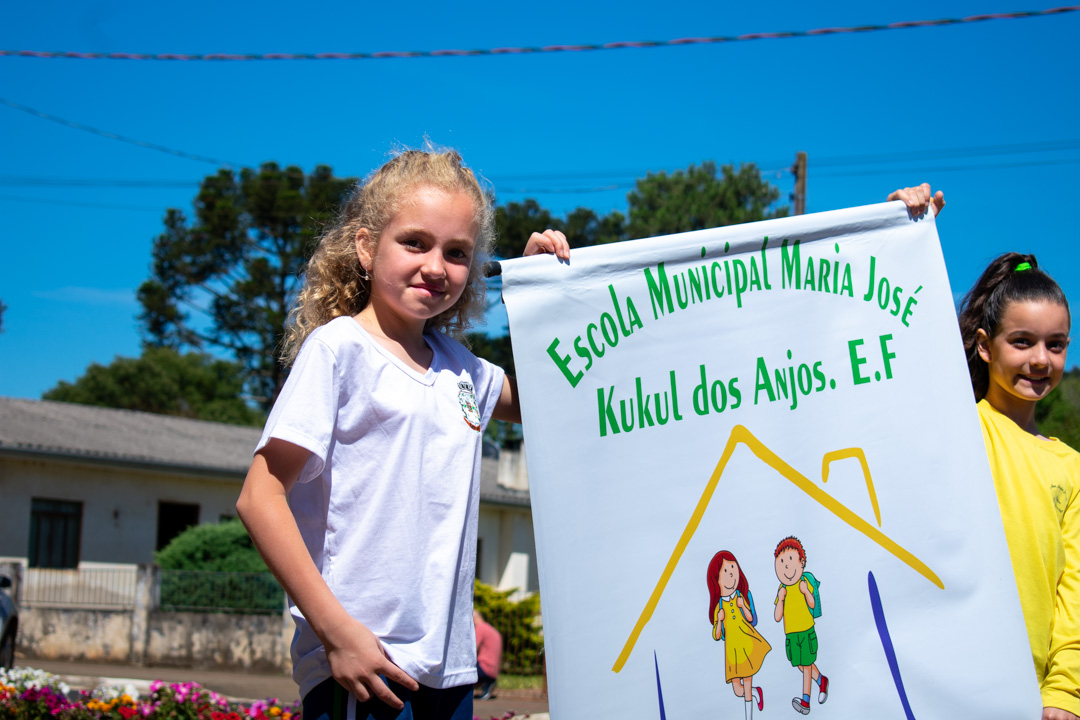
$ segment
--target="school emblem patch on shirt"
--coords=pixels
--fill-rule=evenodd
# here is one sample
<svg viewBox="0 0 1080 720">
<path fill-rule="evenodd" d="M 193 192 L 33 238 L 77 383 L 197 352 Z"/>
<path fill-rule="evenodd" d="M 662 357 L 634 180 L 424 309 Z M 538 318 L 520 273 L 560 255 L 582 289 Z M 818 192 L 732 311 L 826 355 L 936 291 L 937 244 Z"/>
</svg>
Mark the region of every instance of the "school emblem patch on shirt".
<svg viewBox="0 0 1080 720">
<path fill-rule="evenodd" d="M 481 421 L 479 412 L 476 401 L 473 385 L 467 381 L 460 381 L 457 385 L 459 390 L 458 397 L 459 403 L 463 412 L 465 422 L 474 430 L 480 431 L 481 427 Z"/>
<path fill-rule="evenodd" d="M 1066 509 L 1068 498 L 1066 489 L 1060 485 L 1056 484 L 1051 484 L 1051 493 L 1053 502 L 1056 510 L 1059 517 L 1063 517 Z"/>
</svg>

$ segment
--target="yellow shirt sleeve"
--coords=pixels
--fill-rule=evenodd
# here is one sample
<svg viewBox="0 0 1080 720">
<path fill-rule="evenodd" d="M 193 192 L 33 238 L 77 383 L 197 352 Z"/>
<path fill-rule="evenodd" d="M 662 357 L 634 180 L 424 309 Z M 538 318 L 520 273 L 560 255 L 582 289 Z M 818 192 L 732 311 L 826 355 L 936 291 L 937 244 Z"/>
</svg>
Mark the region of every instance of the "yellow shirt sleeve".
<svg viewBox="0 0 1080 720">
<path fill-rule="evenodd" d="M 1062 526 L 1062 535 L 1066 560 L 1064 569 L 1058 582 L 1047 662 L 1047 673 L 1042 685 L 1044 706 L 1060 707 L 1080 716 L 1080 481 L 1074 485 L 1072 496 L 1064 514 Z"/>
</svg>

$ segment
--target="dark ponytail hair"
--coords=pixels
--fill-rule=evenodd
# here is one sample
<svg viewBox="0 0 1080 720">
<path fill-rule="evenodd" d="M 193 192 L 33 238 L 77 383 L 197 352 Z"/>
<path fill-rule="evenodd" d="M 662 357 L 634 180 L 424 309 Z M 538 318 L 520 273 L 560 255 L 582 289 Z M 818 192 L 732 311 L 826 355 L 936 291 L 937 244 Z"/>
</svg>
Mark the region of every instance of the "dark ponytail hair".
<svg viewBox="0 0 1080 720">
<path fill-rule="evenodd" d="M 989 370 L 987 364 L 979 355 L 977 332 L 981 328 L 991 339 L 998 333 L 1003 315 L 1009 304 L 1019 301 L 1045 301 L 1057 304 L 1068 310 L 1068 302 L 1059 285 L 1046 273 L 1039 268 L 1034 255 L 1011 252 L 999 256 L 992 261 L 962 300 L 960 306 L 959 323 L 976 402 L 984 397 L 989 387 Z"/>
</svg>

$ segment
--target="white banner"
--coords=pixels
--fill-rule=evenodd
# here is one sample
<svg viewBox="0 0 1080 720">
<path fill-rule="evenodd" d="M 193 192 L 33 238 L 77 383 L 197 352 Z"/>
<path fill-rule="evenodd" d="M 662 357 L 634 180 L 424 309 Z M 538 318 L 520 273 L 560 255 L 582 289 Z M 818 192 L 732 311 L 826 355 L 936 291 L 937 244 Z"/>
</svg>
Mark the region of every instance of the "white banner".
<svg viewBox="0 0 1080 720">
<path fill-rule="evenodd" d="M 950 290 L 932 217 L 911 219 L 899 202 L 575 250 L 568 264 L 546 255 L 501 264 L 521 399 L 538 555 L 552 717 L 559 719 L 740 718 L 760 701 L 771 718 L 805 712 L 836 718 L 1039 717 L 1041 702 L 966 369 Z"/>
</svg>

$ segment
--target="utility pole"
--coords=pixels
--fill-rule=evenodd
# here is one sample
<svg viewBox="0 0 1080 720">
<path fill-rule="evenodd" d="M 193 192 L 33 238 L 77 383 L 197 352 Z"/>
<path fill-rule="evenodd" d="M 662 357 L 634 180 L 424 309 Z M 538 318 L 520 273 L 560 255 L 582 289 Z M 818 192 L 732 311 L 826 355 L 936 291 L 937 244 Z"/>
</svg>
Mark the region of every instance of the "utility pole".
<svg viewBox="0 0 1080 720">
<path fill-rule="evenodd" d="M 794 191 L 791 196 L 794 208 L 794 215 L 800 215 L 805 214 L 806 186 L 807 160 L 807 153 L 801 151 L 797 153 L 795 162 L 791 169 L 795 179 Z"/>
</svg>

